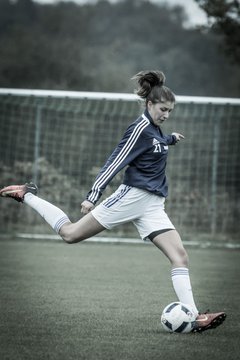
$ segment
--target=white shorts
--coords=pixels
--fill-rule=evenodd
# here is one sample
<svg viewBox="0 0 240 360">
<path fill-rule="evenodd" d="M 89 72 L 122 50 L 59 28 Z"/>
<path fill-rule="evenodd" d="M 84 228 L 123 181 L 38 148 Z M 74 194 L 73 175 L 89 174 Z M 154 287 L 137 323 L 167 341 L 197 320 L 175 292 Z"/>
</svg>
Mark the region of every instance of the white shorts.
<svg viewBox="0 0 240 360">
<path fill-rule="evenodd" d="M 153 232 L 166 229 L 175 229 L 164 209 L 165 198 L 156 195 L 144 190 L 122 184 L 113 194 L 97 206 L 91 213 L 98 222 L 107 229 L 111 229 L 116 226 L 124 223 L 131 222 L 135 225 L 142 239 L 146 239 Z"/>
</svg>

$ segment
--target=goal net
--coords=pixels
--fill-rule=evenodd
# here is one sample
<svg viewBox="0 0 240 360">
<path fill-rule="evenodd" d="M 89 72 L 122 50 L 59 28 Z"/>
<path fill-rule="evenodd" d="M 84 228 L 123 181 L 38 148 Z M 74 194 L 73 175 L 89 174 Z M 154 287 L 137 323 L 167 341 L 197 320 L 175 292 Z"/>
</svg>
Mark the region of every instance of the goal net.
<svg viewBox="0 0 240 360">
<path fill-rule="evenodd" d="M 142 113 L 143 107 L 136 95 L 126 94 L 77 92 L 0 89 L 0 144 L 1 148 L 0 167 L 0 187 L 11 184 L 27 182 L 33 180 L 38 184 L 40 196 L 60 207 L 67 213 L 73 222 L 81 218 L 80 207 L 98 172 L 119 141 L 128 125 Z M 240 232 L 239 217 L 240 219 L 239 186 L 240 171 L 239 152 L 240 126 L 240 99 L 206 98 L 177 96 L 177 104 L 170 118 L 163 126 L 164 133 L 178 132 L 184 134 L 185 140 L 175 146 L 169 148 L 169 155 L 167 173 L 169 185 L 169 195 L 166 202 L 167 213 L 185 240 L 203 239 L 215 242 L 237 242 Z M 0 202 L 0 221 L 2 233 L 14 232 L 35 233 L 51 233 L 51 229 L 30 209 L 7 199 Z M 112 232 L 105 232 L 104 236 L 139 237 L 131 223 L 117 228 Z M 111 194 L 121 182 L 123 173 L 119 173 L 107 187 L 102 199 Z"/>
</svg>

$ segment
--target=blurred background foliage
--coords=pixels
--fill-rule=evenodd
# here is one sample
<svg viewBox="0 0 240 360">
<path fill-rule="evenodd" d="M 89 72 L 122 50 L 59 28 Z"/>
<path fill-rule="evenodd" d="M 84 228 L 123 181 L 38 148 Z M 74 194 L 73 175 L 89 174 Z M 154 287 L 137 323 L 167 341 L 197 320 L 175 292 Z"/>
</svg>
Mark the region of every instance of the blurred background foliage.
<svg viewBox="0 0 240 360">
<path fill-rule="evenodd" d="M 194 0 L 199 4 L 200 8 L 204 10 L 208 18 L 208 27 L 213 33 L 217 34 L 221 34 L 223 41 L 223 48 L 228 57 L 230 57 L 232 61 L 239 64 L 240 60 L 240 0 Z"/>
<path fill-rule="evenodd" d="M 1 87 L 52 89 L 90 91 L 133 92 L 133 86 L 129 80 L 133 74 L 144 69 L 161 69 L 166 73 L 167 83 L 179 95 L 240 97 L 239 38 L 239 9 L 236 5 L 231 8 L 225 7 L 220 13 L 213 10 L 221 4 L 230 3 L 226 0 L 202 1 L 196 0 L 209 16 L 209 26 L 195 28 L 185 26 L 187 15 L 181 6 L 170 7 L 165 4 L 158 5 L 145 0 L 125 0 L 114 3 L 102 0 L 95 3 L 79 5 L 73 2 L 61 2 L 53 4 L 40 4 L 30 0 L 0 0 L 0 81 Z"/>
</svg>

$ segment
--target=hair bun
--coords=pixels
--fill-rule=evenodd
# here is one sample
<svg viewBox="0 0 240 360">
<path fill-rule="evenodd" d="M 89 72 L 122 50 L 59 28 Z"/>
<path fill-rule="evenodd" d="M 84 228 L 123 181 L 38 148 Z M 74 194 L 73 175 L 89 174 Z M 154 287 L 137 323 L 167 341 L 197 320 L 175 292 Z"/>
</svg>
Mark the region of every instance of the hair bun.
<svg viewBox="0 0 240 360">
<path fill-rule="evenodd" d="M 137 80 L 138 84 L 141 86 L 148 85 L 145 83 L 149 83 L 148 84 L 151 88 L 155 86 L 163 86 L 163 85 L 165 82 L 166 78 L 163 72 L 161 71 L 156 71 L 158 70 L 154 71 L 141 71 L 134 76 L 133 79 L 133 80 Z"/>
<path fill-rule="evenodd" d="M 164 73 L 160 71 L 145 71 L 137 74 L 138 76 L 139 74 L 139 83 L 140 87 L 142 85 L 141 83 L 145 82 L 145 81 L 149 83 L 150 87 L 159 86 L 163 86 L 164 82 L 165 84 L 165 78 L 166 80 Z"/>
<path fill-rule="evenodd" d="M 163 72 L 159 71 L 142 71 L 138 73 L 132 78 L 132 79 L 137 81 L 140 87 L 136 92 L 141 98 L 146 99 L 152 90 L 155 86 L 160 87 L 164 86 L 165 80 L 165 76 Z"/>
</svg>

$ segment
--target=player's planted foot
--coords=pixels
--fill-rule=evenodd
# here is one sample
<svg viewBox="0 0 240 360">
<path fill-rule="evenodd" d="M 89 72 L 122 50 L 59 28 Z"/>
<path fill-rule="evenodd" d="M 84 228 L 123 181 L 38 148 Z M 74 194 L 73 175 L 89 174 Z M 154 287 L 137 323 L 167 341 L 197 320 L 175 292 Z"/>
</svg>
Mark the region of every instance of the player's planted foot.
<svg viewBox="0 0 240 360">
<path fill-rule="evenodd" d="M 223 322 L 226 318 L 226 314 L 224 312 L 221 312 L 217 313 L 209 313 L 199 314 L 196 319 L 196 322 L 193 332 L 203 332 L 203 331 L 215 328 L 222 324 Z"/>
<path fill-rule="evenodd" d="M 24 195 L 29 192 L 35 195 L 37 194 L 37 186 L 33 183 L 27 183 L 23 185 L 12 185 L 4 188 L 0 190 L 0 196 L 3 197 L 10 197 L 14 199 L 19 202 L 23 202 L 24 198 Z"/>
</svg>

